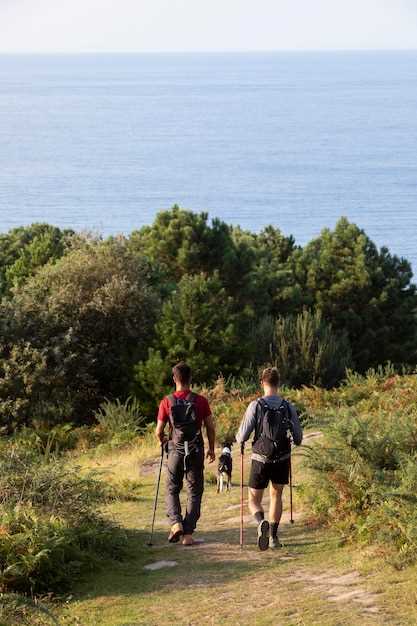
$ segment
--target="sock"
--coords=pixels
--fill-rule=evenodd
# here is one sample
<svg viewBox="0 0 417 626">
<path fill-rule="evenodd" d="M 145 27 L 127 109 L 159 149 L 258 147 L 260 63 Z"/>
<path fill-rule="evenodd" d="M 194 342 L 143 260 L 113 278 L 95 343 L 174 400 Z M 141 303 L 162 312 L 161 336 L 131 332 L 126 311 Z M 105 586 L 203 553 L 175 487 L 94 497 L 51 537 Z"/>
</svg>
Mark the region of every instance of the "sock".
<svg viewBox="0 0 417 626">
<path fill-rule="evenodd" d="M 264 520 L 264 512 L 262 511 L 257 511 L 254 515 L 256 521 L 259 523 Z"/>
<path fill-rule="evenodd" d="M 278 529 L 279 523 L 275 522 L 274 521 L 271 525 L 271 535 L 273 538 L 277 538 Z"/>
</svg>

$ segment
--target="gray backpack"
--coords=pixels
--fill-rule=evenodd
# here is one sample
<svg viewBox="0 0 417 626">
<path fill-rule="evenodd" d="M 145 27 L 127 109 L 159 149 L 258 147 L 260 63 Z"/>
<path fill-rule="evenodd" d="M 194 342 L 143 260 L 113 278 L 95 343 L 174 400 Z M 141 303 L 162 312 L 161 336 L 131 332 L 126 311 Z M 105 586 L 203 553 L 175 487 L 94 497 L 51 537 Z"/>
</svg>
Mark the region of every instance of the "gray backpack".
<svg viewBox="0 0 417 626">
<path fill-rule="evenodd" d="M 253 445 L 253 452 L 265 458 L 265 462 L 278 462 L 287 458 L 291 453 L 291 430 L 292 428 L 290 407 L 287 401 L 283 400 L 278 408 L 270 406 L 262 397 L 258 402 L 257 410 L 260 411 L 261 426 L 259 435 Z"/>
</svg>

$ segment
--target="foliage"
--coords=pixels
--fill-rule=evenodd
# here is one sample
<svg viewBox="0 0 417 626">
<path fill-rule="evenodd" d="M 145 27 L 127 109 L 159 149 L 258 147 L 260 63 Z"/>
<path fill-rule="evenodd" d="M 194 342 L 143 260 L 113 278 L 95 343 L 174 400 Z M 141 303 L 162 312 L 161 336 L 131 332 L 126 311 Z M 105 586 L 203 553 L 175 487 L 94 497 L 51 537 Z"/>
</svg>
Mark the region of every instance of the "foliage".
<svg viewBox="0 0 417 626">
<path fill-rule="evenodd" d="M 274 364 L 279 370 L 282 383 L 296 387 L 303 385 L 309 386 L 313 385 L 331 387 L 342 381 L 347 369 L 351 364 L 351 352 L 348 340 L 345 335 L 338 335 L 334 333 L 331 326 L 324 321 L 320 311 L 312 313 L 306 310 L 294 317 L 278 318 L 276 323 L 274 343 L 271 356 Z"/>
<path fill-rule="evenodd" d="M 112 402 L 106 399 L 101 405 L 100 409 L 96 411 L 95 416 L 110 443 L 114 445 L 118 445 L 129 442 L 139 435 L 143 427 L 145 419 L 142 414 L 139 401 L 135 398 L 129 396 L 124 403 L 118 399 Z"/>
<path fill-rule="evenodd" d="M 6 234 L 0 235 L 0 296 L 9 293 L 12 288 L 21 285 L 41 267 L 47 263 L 55 261 L 63 255 L 74 233 L 69 230 L 62 231 L 58 228 L 47 224 L 32 224 L 31 226 L 12 229 Z"/>
<path fill-rule="evenodd" d="M 324 229 L 319 237 L 308 244 L 304 249 L 296 251 L 293 256 L 294 275 L 303 295 L 304 304 L 311 308 L 317 308 L 322 312 L 324 319 L 331 323 L 335 331 L 347 333 L 352 348 L 355 367 L 362 372 L 371 367 L 390 361 L 397 363 L 416 364 L 416 315 L 417 301 L 416 286 L 411 283 L 412 273 L 410 265 L 406 260 L 390 254 L 386 248 L 378 249 L 360 228 L 343 218 L 337 224 L 335 230 Z"/>
<path fill-rule="evenodd" d="M 339 390 L 332 392 L 332 409 L 328 406 L 327 411 L 333 410 L 333 418 L 326 423 L 324 438 L 309 449 L 306 459 L 310 479 L 305 491 L 305 496 L 311 509 L 318 518 L 335 526 L 345 538 L 382 546 L 391 562 L 399 568 L 417 559 L 417 464 L 417 417 L 414 400 L 417 389 L 414 377 L 406 376 L 391 376 L 383 378 L 374 371 L 364 378 L 355 377 L 354 386 L 351 381 Z"/>
<path fill-rule="evenodd" d="M 170 392 L 172 388 L 172 381 L 171 368 L 167 359 L 163 357 L 160 350 L 150 348 L 148 352 L 148 358 L 144 361 L 138 363 L 134 368 L 134 379 L 132 387 L 132 391 L 140 400 L 144 411 L 147 416 L 152 419 L 155 415 L 158 401 Z"/>
<path fill-rule="evenodd" d="M 231 227 L 216 218 L 209 225 L 207 213 L 195 213 L 181 209 L 176 204 L 171 210 L 158 213 L 153 224 L 131 234 L 130 243 L 132 249 L 147 257 L 153 266 L 157 266 L 161 273 L 161 282 L 167 284 L 169 290 L 174 289 L 176 285 L 183 277 L 202 273 L 211 274 L 218 270 L 226 285 L 235 292 L 237 285 L 242 285 L 247 266 L 246 257 L 251 252 L 243 245 L 237 245 L 233 239 Z"/>
<path fill-rule="evenodd" d="M 113 237 L 106 240 L 88 238 L 41 223 L 0 235 L 0 332 L 0 430 L 8 434 L 18 427 L 35 425 L 40 433 L 61 423 L 91 424 L 102 402 L 119 398 L 122 404 L 131 393 L 140 400 L 143 414 L 152 419 L 157 401 L 171 386 L 171 368 L 176 359 L 187 358 L 193 368 L 196 383 L 211 385 L 219 375 L 256 379 L 259 368 L 272 359 L 279 365 L 284 379 L 294 385 L 320 384 L 331 386 L 339 383 L 347 366 L 362 373 L 381 364 L 414 366 L 417 361 L 417 294 L 408 262 L 390 254 L 386 248 L 378 249 L 361 229 L 342 218 L 333 230 L 327 229 L 303 248 L 272 225 L 255 234 L 176 206 L 158 214 L 153 224 L 132 233 L 129 238 Z"/>
<path fill-rule="evenodd" d="M 83 571 L 97 565 L 101 557 L 122 555 L 121 533 L 109 523 L 99 520 L 72 526 L 63 518 L 43 515 L 34 511 L 29 505 L 3 511 L 0 515 L 0 526 L 2 530 L 0 541 L 0 562 L 2 570 L 0 574 L 0 589 L 5 590 L 12 589 L 16 591 L 35 593 L 57 590 L 61 591 L 70 587 L 74 580 Z"/>
<path fill-rule="evenodd" d="M 61 626 L 51 610 L 42 602 L 37 598 L 33 599 L 21 594 L 13 593 L 0 593 L 0 622 L 1 626 L 15 626 L 19 625 L 36 626 Z"/>
<path fill-rule="evenodd" d="M 243 330 L 251 316 L 250 311 L 234 312 L 233 301 L 222 285 L 217 272 L 211 276 L 200 274 L 192 276 L 183 276 L 170 300 L 164 303 L 157 327 L 157 344 L 161 351 L 150 353 L 150 358 L 171 365 L 180 360 L 185 359 L 193 369 L 194 379 L 200 383 L 212 380 L 221 370 L 226 373 L 238 371 L 245 364 L 246 346 Z M 168 372 L 168 367 L 164 366 L 161 372 Z M 142 375 L 147 371 L 142 368 Z"/>
<path fill-rule="evenodd" d="M 0 450 L 0 591 L 20 591 L 34 593 L 61 590 L 71 585 L 74 579 L 84 570 L 98 564 L 101 558 L 122 555 L 124 538 L 120 531 L 108 520 L 99 513 L 99 507 L 113 496 L 106 485 L 93 474 L 80 474 L 79 468 L 71 466 L 55 459 L 45 462 L 34 450 L 14 445 L 3 444 Z"/>
<path fill-rule="evenodd" d="M 258 233 L 247 232 L 236 226 L 233 230 L 233 238 L 237 246 L 248 251 L 245 257 L 247 276 L 242 286 L 245 301 L 251 303 L 258 316 L 266 316 L 272 319 L 280 315 L 288 314 L 295 310 L 301 301 L 298 284 L 294 280 L 290 262 L 297 248 L 293 236 L 285 237 L 280 230 L 270 225 Z"/>
<path fill-rule="evenodd" d="M 0 316 L 0 394 L 1 401 L 0 418 L 5 425 L 31 424 L 35 419 L 51 424 L 66 421 L 82 422 L 92 418 L 93 413 L 104 399 L 126 395 L 130 384 L 132 365 L 145 356 L 152 337 L 157 301 L 148 281 L 148 270 L 146 265 L 130 254 L 124 240 L 104 244 L 89 240 L 55 263 L 44 267 L 22 287 L 15 290 L 12 300 L 3 304 Z"/>
<path fill-rule="evenodd" d="M 44 427 L 34 428 L 24 427 L 14 433 L 12 438 L 8 441 L 15 443 L 18 448 L 34 452 L 45 459 L 47 461 L 54 457 L 58 457 L 62 453 L 76 448 L 80 429 L 74 429 L 71 424 L 66 423 L 64 424 L 58 424 L 51 428 Z"/>
<path fill-rule="evenodd" d="M 0 454 L 0 504 L 4 507 L 12 507 L 28 503 L 36 507 L 47 509 L 52 515 L 62 515 L 69 519 L 89 519 L 95 517 L 97 505 L 105 500 L 106 494 L 103 482 L 96 479 L 93 473 L 80 477 L 79 468 L 68 465 L 61 461 L 55 459 L 45 462 L 35 451 L 13 445 L 7 445 L 2 448 Z"/>
</svg>

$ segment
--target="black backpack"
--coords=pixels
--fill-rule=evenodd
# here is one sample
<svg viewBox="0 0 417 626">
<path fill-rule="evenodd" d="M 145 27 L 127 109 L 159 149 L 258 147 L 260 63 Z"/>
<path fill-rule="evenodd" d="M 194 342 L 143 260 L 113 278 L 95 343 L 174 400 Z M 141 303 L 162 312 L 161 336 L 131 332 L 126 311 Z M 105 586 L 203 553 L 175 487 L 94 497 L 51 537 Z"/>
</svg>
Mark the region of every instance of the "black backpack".
<svg viewBox="0 0 417 626">
<path fill-rule="evenodd" d="M 258 436 L 253 445 L 253 452 L 263 457 L 267 462 L 276 462 L 288 458 L 291 453 L 291 414 L 288 402 L 283 400 L 278 408 L 270 406 L 262 397 L 258 402 L 257 410 L 260 410 L 260 428 Z"/>
<path fill-rule="evenodd" d="M 196 398 L 196 394 L 190 392 L 185 399 L 181 399 L 177 398 L 173 395 L 168 396 L 170 407 L 170 422 L 172 430 L 172 440 L 177 450 L 182 451 L 187 448 L 186 452 L 191 451 L 196 445 L 200 443 L 201 437 L 200 427 L 198 423 L 195 404 Z"/>
</svg>

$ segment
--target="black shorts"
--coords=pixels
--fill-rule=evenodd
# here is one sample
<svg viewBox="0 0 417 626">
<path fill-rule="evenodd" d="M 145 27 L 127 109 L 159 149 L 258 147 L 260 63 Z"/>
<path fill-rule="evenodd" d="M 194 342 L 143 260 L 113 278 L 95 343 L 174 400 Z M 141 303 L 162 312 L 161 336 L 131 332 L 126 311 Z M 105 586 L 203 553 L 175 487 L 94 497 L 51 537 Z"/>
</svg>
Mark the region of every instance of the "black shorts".
<svg viewBox="0 0 417 626">
<path fill-rule="evenodd" d="M 290 460 L 288 459 L 283 461 L 275 463 L 263 463 L 256 460 L 252 460 L 249 480 L 248 485 L 250 488 L 257 489 L 265 489 L 268 485 L 270 481 L 275 484 L 285 485 L 289 483 L 289 476 Z"/>
</svg>

